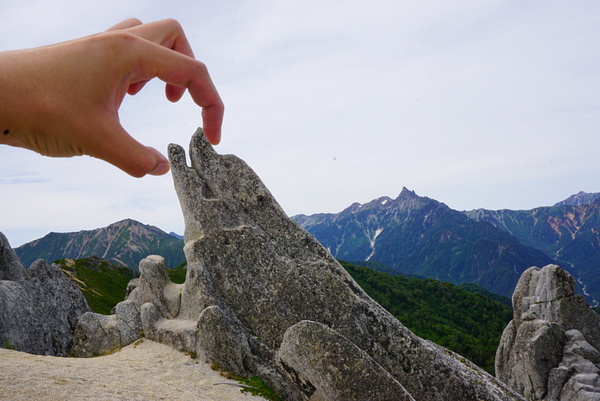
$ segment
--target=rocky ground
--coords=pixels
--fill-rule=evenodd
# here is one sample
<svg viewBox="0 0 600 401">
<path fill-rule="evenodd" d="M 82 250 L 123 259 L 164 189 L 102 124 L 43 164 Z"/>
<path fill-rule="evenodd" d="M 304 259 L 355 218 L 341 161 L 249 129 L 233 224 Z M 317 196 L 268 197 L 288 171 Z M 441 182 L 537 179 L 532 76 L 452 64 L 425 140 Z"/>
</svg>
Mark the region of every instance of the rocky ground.
<svg viewBox="0 0 600 401">
<path fill-rule="evenodd" d="M 192 359 L 188 356 L 169 347 L 149 340 L 144 339 L 141 343 L 133 344 L 111 355 L 93 358 L 66 358 L 34 355 L 0 348 L 0 399 L 17 401 L 22 400 L 86 400 L 109 401 L 120 400 L 135 401 L 170 400 L 223 401 L 264 400 L 264 398 L 242 393 L 236 382 L 225 378 L 210 368 L 208 364 Z"/>
</svg>

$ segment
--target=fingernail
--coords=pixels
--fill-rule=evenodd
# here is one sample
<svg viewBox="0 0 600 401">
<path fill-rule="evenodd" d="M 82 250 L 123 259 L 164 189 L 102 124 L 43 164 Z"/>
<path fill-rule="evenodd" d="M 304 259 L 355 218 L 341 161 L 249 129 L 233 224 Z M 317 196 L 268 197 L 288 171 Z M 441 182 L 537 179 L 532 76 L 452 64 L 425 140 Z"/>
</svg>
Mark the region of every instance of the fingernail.
<svg viewBox="0 0 600 401">
<path fill-rule="evenodd" d="M 162 161 L 158 163 L 158 164 L 155 168 L 155 169 L 148 173 L 148 174 L 157 176 L 166 174 L 170 169 L 170 163 L 167 161 Z"/>
</svg>

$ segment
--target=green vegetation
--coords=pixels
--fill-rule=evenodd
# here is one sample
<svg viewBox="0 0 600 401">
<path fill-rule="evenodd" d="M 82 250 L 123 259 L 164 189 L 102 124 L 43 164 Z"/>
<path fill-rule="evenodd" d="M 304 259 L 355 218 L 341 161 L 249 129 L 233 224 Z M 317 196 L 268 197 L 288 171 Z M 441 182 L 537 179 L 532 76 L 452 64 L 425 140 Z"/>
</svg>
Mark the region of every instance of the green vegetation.
<svg viewBox="0 0 600 401">
<path fill-rule="evenodd" d="M 229 371 L 222 369 L 219 365 L 211 361 L 210 368 L 219 372 L 220 375 L 228 379 L 237 381 L 244 386 L 240 391 L 260 396 L 268 400 L 275 401 L 283 401 L 259 376 L 243 377 L 239 376 Z"/>
<path fill-rule="evenodd" d="M 117 266 L 105 260 L 93 256 L 77 260 L 67 259 L 61 259 L 54 261 L 63 271 L 82 291 L 89 305 L 94 312 L 104 314 L 110 314 L 111 310 L 118 303 L 124 300 L 128 283 L 132 278 L 136 277 L 138 273 L 128 268 Z M 179 284 L 185 283 L 186 269 L 186 262 L 173 269 L 168 269 L 167 272 L 172 282 Z"/>
<path fill-rule="evenodd" d="M 238 378 L 239 382 L 246 385 L 251 386 L 250 388 L 242 388 L 241 392 L 260 396 L 268 400 L 275 401 L 283 401 L 271 388 L 267 386 L 261 378 L 257 376 L 253 376 L 248 378 Z"/>
<path fill-rule="evenodd" d="M 124 300 L 128 282 L 135 276 L 135 272 L 127 268 L 114 265 L 107 261 L 94 257 L 88 257 L 79 260 L 65 259 L 61 259 L 54 262 L 59 265 L 61 269 L 82 291 L 89 305 L 94 312 L 104 314 L 109 314 L 113 307 L 118 303 Z"/>
<path fill-rule="evenodd" d="M 512 309 L 512 302 L 511 298 L 492 293 L 480 286 L 475 284 L 470 283 L 468 284 L 459 284 L 458 287 L 459 288 L 469 292 L 483 295 L 508 307 Z"/>
<path fill-rule="evenodd" d="M 467 358 L 493 375 L 495 354 L 502 332 L 513 316 L 510 308 L 481 294 L 466 291 L 452 284 L 428 279 L 421 279 L 398 276 L 391 276 L 365 267 L 361 267 L 341 262 L 344 267 L 370 296 L 396 317 L 408 328 L 420 337 L 427 339 L 452 350 Z"/>
<path fill-rule="evenodd" d="M 595 312 L 600 314 L 600 307 L 594 307 L 592 308 Z"/>
<path fill-rule="evenodd" d="M 167 270 L 170 280 L 174 283 L 178 284 L 182 284 L 185 282 L 185 278 L 187 273 L 187 262 L 184 262 L 175 268 Z"/>
</svg>

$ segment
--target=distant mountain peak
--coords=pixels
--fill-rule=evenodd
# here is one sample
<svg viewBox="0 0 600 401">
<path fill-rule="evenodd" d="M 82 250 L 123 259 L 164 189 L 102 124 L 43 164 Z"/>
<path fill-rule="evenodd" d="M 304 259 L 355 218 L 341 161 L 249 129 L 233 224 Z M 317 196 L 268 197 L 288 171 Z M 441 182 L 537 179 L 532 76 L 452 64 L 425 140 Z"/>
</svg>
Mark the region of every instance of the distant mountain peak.
<svg viewBox="0 0 600 401">
<path fill-rule="evenodd" d="M 600 193 L 589 193 L 581 191 L 576 194 L 572 195 L 568 198 L 552 206 L 556 207 L 566 205 L 574 206 L 592 204 L 596 199 L 600 198 Z"/>
<path fill-rule="evenodd" d="M 415 192 L 414 190 L 410 190 L 404 186 L 403 187 L 398 197 L 399 198 L 419 198 L 419 197 Z"/>
<path fill-rule="evenodd" d="M 337 258 L 343 260 L 366 260 L 380 262 L 399 272 L 419 275 L 440 280 L 461 283 L 474 282 L 491 291 L 509 296 L 522 271 L 533 265 L 544 265 L 553 261 L 542 252 L 519 243 L 515 237 L 488 224 L 478 223 L 461 213 L 434 199 L 418 195 L 404 186 L 395 200 L 385 197 L 375 199 L 363 205 L 354 204 L 341 213 L 296 217 L 295 221 L 301 225 L 318 240 Z"/>
<path fill-rule="evenodd" d="M 150 254 L 158 254 L 165 257 L 168 267 L 175 267 L 185 260 L 183 252 L 183 242 L 178 238 L 168 234 L 155 226 L 147 225 L 135 220 L 128 218 L 94 230 L 83 230 L 78 232 L 58 233 L 51 233 L 41 238 L 23 245 L 15 250 L 26 267 L 38 259 L 43 259 L 50 263 L 58 259 L 80 259 L 90 256 L 96 256 L 121 266 L 137 269 L 139 261 Z"/>
<path fill-rule="evenodd" d="M 169 235 L 171 235 L 171 236 L 176 238 L 180 240 L 184 240 L 184 236 L 181 235 L 174 232 L 170 232 Z"/>
</svg>

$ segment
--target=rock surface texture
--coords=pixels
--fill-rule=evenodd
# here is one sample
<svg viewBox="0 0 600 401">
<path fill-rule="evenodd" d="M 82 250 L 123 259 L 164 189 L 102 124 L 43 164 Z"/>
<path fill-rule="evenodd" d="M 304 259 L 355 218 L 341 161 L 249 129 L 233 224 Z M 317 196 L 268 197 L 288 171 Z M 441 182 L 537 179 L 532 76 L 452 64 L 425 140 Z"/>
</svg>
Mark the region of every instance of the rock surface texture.
<svg viewBox="0 0 600 401">
<path fill-rule="evenodd" d="M 154 255 L 141 262 L 139 279 L 126 300 L 139 312 L 139 322 L 144 336 L 184 351 L 193 351 L 206 360 L 236 374 L 261 376 L 283 399 L 295 401 L 306 400 L 520 400 L 520 396 L 502 383 L 457 354 L 417 337 L 365 293 L 326 250 L 309 234 L 288 218 L 256 174 L 240 159 L 231 155 L 217 155 L 199 130 L 193 137 L 190 146 L 191 168 L 187 164 L 184 150 L 175 144 L 168 147 L 173 176 L 185 220 L 185 251 L 188 267 L 185 285 L 172 284 L 164 273 L 164 261 Z M 90 355 L 101 353 L 113 345 L 94 344 L 92 339 L 102 336 L 123 341 L 119 327 L 138 327 L 116 308 L 117 314 L 104 318 L 89 313 L 77 329 L 75 353 Z"/>
<path fill-rule="evenodd" d="M 80 316 L 90 309 L 82 293 L 56 265 L 49 265 L 42 260 L 35 261 L 29 269 L 25 269 L 4 235 L 0 232 L 0 347 L 13 349 L 39 355 L 67 356 L 73 343 L 74 331 Z"/>
<path fill-rule="evenodd" d="M 555 265 L 548 265 L 543 268 L 533 267 L 523 273 L 513 294 L 514 317 L 503 333 L 496 357 L 496 376 L 529 400 L 559 401 L 600 401 L 600 315 L 591 310 L 583 297 L 575 293 L 575 280 L 569 273 Z"/>
</svg>

